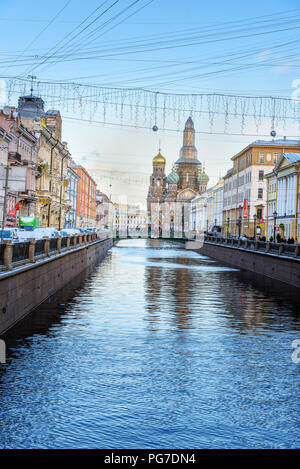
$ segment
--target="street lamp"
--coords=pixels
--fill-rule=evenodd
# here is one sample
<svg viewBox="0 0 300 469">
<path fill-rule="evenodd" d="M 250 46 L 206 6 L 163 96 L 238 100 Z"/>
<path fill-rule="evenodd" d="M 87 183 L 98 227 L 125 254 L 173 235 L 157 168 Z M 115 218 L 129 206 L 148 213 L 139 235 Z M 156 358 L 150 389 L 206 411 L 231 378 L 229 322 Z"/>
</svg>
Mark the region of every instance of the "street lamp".
<svg viewBox="0 0 300 469">
<path fill-rule="evenodd" d="M 230 219 L 228 216 L 227 221 L 227 239 L 229 236 L 229 227 Z"/>
<path fill-rule="evenodd" d="M 254 219 L 254 238 L 256 238 L 256 221 L 257 217 L 255 213 L 253 217 Z"/>
<path fill-rule="evenodd" d="M 206 233 L 208 236 L 208 224 L 209 220 L 207 218 L 206 223 Z"/>
<path fill-rule="evenodd" d="M 274 243 L 275 241 L 275 234 L 276 230 L 275 227 L 276 229 L 276 224 L 277 214 L 276 209 L 273 214 L 274 220 L 274 226 L 273 233 Z"/>
<path fill-rule="evenodd" d="M 241 204 L 239 207 L 239 212 L 238 227 L 238 236 L 240 239 L 241 231 L 242 218 L 241 213 Z"/>
</svg>

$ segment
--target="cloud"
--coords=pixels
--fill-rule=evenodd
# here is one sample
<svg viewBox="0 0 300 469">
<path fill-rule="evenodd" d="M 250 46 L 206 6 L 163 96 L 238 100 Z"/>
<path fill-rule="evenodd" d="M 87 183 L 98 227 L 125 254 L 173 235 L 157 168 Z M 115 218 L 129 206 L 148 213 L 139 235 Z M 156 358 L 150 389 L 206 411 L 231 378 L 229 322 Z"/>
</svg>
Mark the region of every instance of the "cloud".
<svg viewBox="0 0 300 469">
<path fill-rule="evenodd" d="M 263 59 L 270 54 L 271 50 L 268 48 L 260 52 L 257 56 L 258 59 Z"/>
</svg>

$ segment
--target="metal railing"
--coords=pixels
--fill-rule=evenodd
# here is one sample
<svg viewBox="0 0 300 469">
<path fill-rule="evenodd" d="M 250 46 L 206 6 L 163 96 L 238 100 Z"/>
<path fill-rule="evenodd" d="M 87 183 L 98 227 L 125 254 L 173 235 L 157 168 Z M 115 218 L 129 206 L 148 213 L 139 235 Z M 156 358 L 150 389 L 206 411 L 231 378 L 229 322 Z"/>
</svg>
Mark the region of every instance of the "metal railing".
<svg viewBox="0 0 300 469">
<path fill-rule="evenodd" d="M 50 244 L 50 251 L 57 251 L 57 244 L 58 238 L 54 237 L 56 238 L 51 238 L 50 241 L 49 246 Z"/>
<path fill-rule="evenodd" d="M 24 241 L 26 242 L 20 242 L 13 245 L 12 252 L 12 262 L 16 262 L 21 261 L 25 259 L 29 258 L 29 241 Z"/>
<path fill-rule="evenodd" d="M 204 241 L 221 245 L 234 247 L 240 249 L 245 249 L 250 251 L 254 251 L 263 252 L 269 254 L 275 254 L 283 256 L 296 257 L 296 258 L 300 257 L 300 243 L 291 244 L 283 243 L 274 243 L 274 242 L 244 239 L 217 237 L 210 235 L 204 235 Z"/>
<path fill-rule="evenodd" d="M 4 243 L 0 243 L 0 271 L 10 270 L 21 265 L 29 263 L 33 263 L 38 260 L 56 255 L 62 252 L 78 248 L 79 247 L 84 246 L 97 240 L 104 239 L 104 237 L 95 233 L 91 233 L 85 235 L 79 234 L 63 237 L 57 237 L 53 238 L 45 237 L 39 240 L 31 239 L 27 241 L 14 243 L 10 241 L 4 241 Z"/>
</svg>

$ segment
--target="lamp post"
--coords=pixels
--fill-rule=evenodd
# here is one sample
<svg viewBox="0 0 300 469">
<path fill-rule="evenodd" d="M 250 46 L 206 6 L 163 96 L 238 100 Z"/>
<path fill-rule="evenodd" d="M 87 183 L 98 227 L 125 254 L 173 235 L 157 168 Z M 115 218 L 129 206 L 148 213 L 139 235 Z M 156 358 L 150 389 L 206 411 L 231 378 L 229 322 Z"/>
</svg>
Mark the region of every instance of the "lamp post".
<svg viewBox="0 0 300 469">
<path fill-rule="evenodd" d="M 276 224 L 277 214 L 276 209 L 273 214 L 274 220 L 274 224 L 273 233 L 274 243 L 275 241 Z"/>
<path fill-rule="evenodd" d="M 253 217 L 254 219 L 254 238 L 256 238 L 256 219 L 257 217 L 255 213 Z"/>
<path fill-rule="evenodd" d="M 207 218 L 206 223 L 206 233 L 208 236 L 208 224 L 209 220 Z"/>
<path fill-rule="evenodd" d="M 227 221 L 227 240 L 229 236 L 229 227 L 230 219 L 228 216 Z"/>
<path fill-rule="evenodd" d="M 239 212 L 238 227 L 238 236 L 240 239 L 241 233 L 241 226 L 242 222 L 241 211 L 241 204 L 239 207 Z"/>
</svg>

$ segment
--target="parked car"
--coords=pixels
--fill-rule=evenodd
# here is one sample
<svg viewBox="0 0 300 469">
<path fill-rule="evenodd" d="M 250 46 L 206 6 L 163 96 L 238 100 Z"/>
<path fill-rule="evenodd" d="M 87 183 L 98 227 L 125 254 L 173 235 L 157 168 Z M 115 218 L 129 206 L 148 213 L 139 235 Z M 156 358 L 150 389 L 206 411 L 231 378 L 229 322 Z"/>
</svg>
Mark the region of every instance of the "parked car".
<svg viewBox="0 0 300 469">
<path fill-rule="evenodd" d="M 6 227 L 2 230 L 1 228 L 0 231 L 0 240 L 2 237 L 2 232 L 3 230 L 3 240 L 10 240 L 13 242 L 17 242 L 18 240 L 17 229 L 15 228 L 8 228 Z"/>
<path fill-rule="evenodd" d="M 41 239 L 45 236 L 47 236 L 50 238 L 54 237 L 59 236 L 59 231 L 54 228 L 36 228 L 32 230 L 17 229 L 17 235 L 19 239 L 19 241 L 23 241 L 28 239 L 31 238 L 37 239 Z"/>
<path fill-rule="evenodd" d="M 80 229 L 74 228 L 65 228 L 61 230 L 60 229 L 59 235 L 63 237 L 68 235 L 73 236 L 75 234 L 80 234 Z"/>
<path fill-rule="evenodd" d="M 228 238 L 237 240 L 240 238 L 238 237 L 240 236 L 236 235 L 229 234 Z"/>
<path fill-rule="evenodd" d="M 48 228 L 36 228 L 34 231 L 35 233 L 39 235 L 39 239 L 43 238 L 44 236 L 48 236 L 49 238 L 59 236 L 59 232 L 56 228 L 50 227 L 46 227 Z"/>
<path fill-rule="evenodd" d="M 17 231 L 17 235 L 18 239 L 20 242 L 28 240 L 30 238 L 35 238 L 36 240 L 36 235 L 35 230 L 30 230 L 18 229 Z"/>
</svg>

